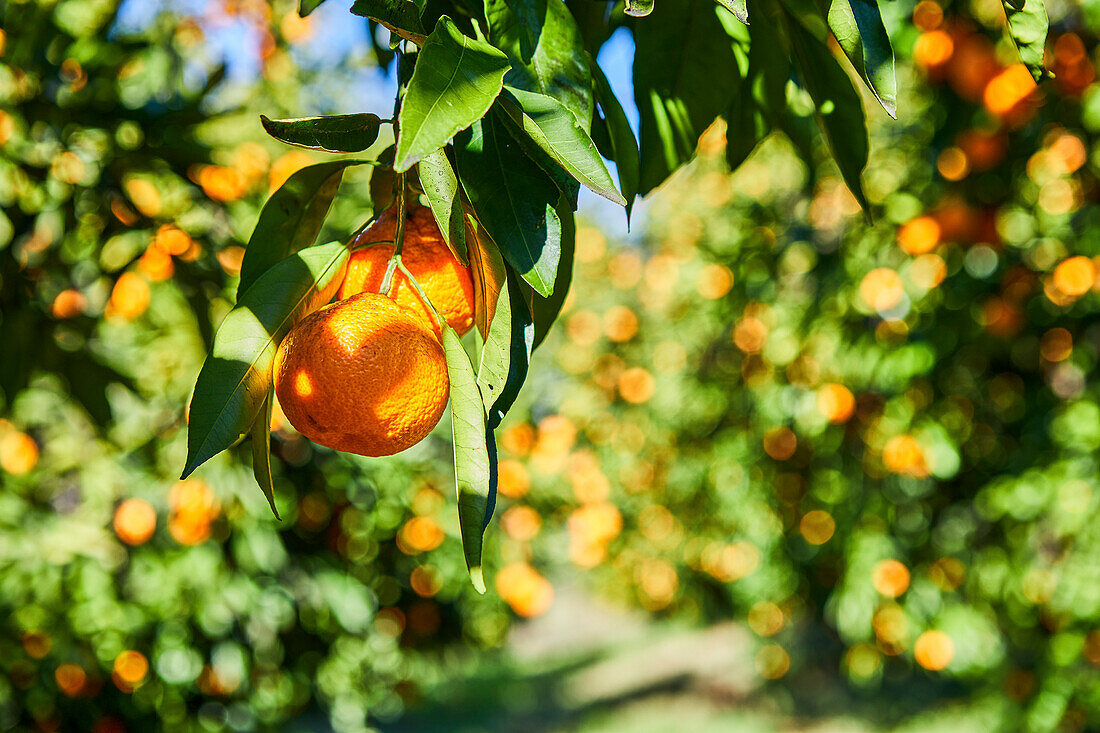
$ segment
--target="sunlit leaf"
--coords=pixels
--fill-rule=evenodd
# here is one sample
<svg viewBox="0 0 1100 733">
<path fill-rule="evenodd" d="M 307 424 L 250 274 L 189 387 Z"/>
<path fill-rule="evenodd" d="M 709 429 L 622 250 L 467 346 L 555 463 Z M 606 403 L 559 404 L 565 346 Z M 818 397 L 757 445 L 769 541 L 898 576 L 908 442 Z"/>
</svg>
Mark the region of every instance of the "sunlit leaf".
<svg viewBox="0 0 1100 733">
<path fill-rule="evenodd" d="M 259 277 L 245 293 L 219 326 L 212 349 L 198 377 L 189 412 L 187 461 L 182 476 L 186 477 L 209 458 L 233 444 L 252 427 L 271 386 L 274 358 L 281 339 L 297 320 L 333 297 L 343 278 L 349 251 L 342 243 L 335 242 L 305 249 L 281 261 Z"/>
<path fill-rule="evenodd" d="M 362 164 L 366 161 L 342 160 L 310 165 L 294 173 L 264 204 L 242 260 L 237 294 L 238 300 L 263 273 L 285 258 L 314 243 L 339 187 L 344 170 L 349 166 Z"/>
<path fill-rule="evenodd" d="M 465 559 L 473 584 L 480 594 L 486 592 L 481 564 L 483 532 L 486 525 L 490 480 L 490 467 L 486 438 L 487 430 L 484 406 L 471 362 L 456 332 L 444 324 L 442 337 L 450 386 L 450 399 L 459 521 Z"/>
<path fill-rule="evenodd" d="M 490 326 L 495 314 L 495 307 L 506 280 L 506 268 L 498 247 L 484 227 L 470 210 L 467 214 L 467 241 L 471 274 L 474 286 L 475 324 L 482 338 L 487 338 Z"/>
<path fill-rule="evenodd" d="M 510 86 L 547 95 L 557 100 L 575 115 L 585 131 L 589 131 L 593 110 L 590 63 L 579 28 L 563 0 L 486 0 L 485 5 L 489 40 L 508 55 L 513 65 L 504 80 Z"/>
<path fill-rule="evenodd" d="M 749 19 L 746 0 L 716 0 L 727 9 L 742 23 L 748 25 Z"/>
<path fill-rule="evenodd" d="M 1031 72 L 1037 82 L 1046 74 L 1043 64 L 1049 23 L 1044 0 L 1002 0 L 1008 22 L 1009 34 L 1018 48 L 1021 60 Z"/>
<path fill-rule="evenodd" d="M 571 112 L 551 97 L 515 88 L 506 87 L 500 98 L 501 107 L 507 115 L 532 141 L 578 181 L 594 192 L 620 205 L 625 205 L 626 201 L 617 189 L 594 143 Z"/>
<path fill-rule="evenodd" d="M 467 37 L 445 16 L 439 20 L 420 53 L 400 110 L 400 130 L 397 143 L 394 171 L 403 172 L 420 159 L 445 145 L 457 133 L 483 117 L 499 93 L 509 64 L 505 55 L 487 43 Z"/>
<path fill-rule="evenodd" d="M 464 264 L 468 262 L 467 245 L 465 241 L 465 221 L 461 197 L 461 188 L 445 149 L 440 148 L 421 159 L 418 165 L 419 181 L 444 239 L 454 255 Z"/>
<path fill-rule="evenodd" d="M 832 0 L 828 15 L 829 25 L 839 45 L 882 106 L 890 116 L 896 118 L 896 86 L 893 51 L 877 3 L 873 0 Z"/>
</svg>

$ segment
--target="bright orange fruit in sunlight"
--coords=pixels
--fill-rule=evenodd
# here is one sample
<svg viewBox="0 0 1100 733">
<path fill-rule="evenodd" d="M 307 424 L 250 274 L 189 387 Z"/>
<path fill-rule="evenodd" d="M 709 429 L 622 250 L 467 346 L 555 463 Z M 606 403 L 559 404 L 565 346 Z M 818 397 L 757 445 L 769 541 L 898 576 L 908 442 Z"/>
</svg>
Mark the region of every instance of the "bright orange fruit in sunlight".
<svg viewBox="0 0 1100 733">
<path fill-rule="evenodd" d="M 338 450 L 369 456 L 384 456 L 398 453 L 421 441 L 438 423 L 448 402 L 449 384 L 444 353 L 440 342 L 422 318 L 385 296 L 365 292 L 325 307 L 307 316 L 288 333 L 277 354 L 275 369 L 275 390 L 280 404 L 293 427 L 316 443 Z"/>
<path fill-rule="evenodd" d="M 1054 284 L 1062 293 L 1074 297 L 1082 296 L 1092 288 L 1096 280 L 1096 271 L 1092 260 L 1083 256 L 1075 256 L 1062 261 L 1055 269 L 1053 275 Z"/>
<path fill-rule="evenodd" d="M 140 499 L 133 498 L 123 501 L 117 508 L 114 517 L 113 526 L 118 537 L 127 544 L 134 546 L 143 544 L 151 538 L 156 528 L 156 513 L 153 507 L 147 502 Z"/>
<path fill-rule="evenodd" d="M 430 209 L 422 206 L 414 206 L 407 211 L 401 259 L 438 312 L 459 335 L 466 334 L 474 324 L 474 288 L 469 269 L 456 259 L 447 246 Z M 350 259 L 344 281 L 339 292 L 339 299 L 345 299 L 362 292 L 379 293 L 393 248 L 393 244 L 378 244 L 355 252 Z M 391 296 L 397 303 L 422 317 L 436 331 L 435 319 L 404 274 L 398 271 L 393 274 Z M 396 236 L 397 208 L 390 208 L 352 242 L 352 246 L 373 242 L 392 242 Z"/>
<path fill-rule="evenodd" d="M 149 286 L 144 279 L 135 273 L 128 272 L 122 274 L 116 282 L 109 300 L 107 310 L 108 315 L 116 315 L 128 320 L 132 320 L 142 315 L 148 307 L 151 299 L 151 294 Z"/>
<path fill-rule="evenodd" d="M 894 559 L 885 559 L 875 564 L 872 571 L 872 584 L 877 592 L 892 599 L 898 597 L 908 589 L 910 582 L 910 573 L 907 567 L 899 561 Z"/>
<path fill-rule="evenodd" d="M 528 617 L 538 616 L 546 612 L 552 604 L 554 595 L 553 586 L 531 566 L 523 562 L 517 562 L 505 566 L 497 575 L 495 584 L 500 597 L 511 606 L 514 612 L 521 616 Z"/>
<path fill-rule="evenodd" d="M 828 383 L 821 387 L 817 395 L 817 406 L 820 412 L 832 423 L 837 424 L 846 422 L 853 415 L 855 408 L 855 399 L 853 394 L 846 386 L 836 383 Z"/>
</svg>

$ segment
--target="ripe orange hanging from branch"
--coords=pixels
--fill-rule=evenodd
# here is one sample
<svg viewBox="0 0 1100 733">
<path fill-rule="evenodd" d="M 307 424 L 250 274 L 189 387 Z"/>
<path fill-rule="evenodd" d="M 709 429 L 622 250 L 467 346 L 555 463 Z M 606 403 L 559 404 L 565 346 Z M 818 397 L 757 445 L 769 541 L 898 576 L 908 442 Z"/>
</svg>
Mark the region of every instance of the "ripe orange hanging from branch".
<svg viewBox="0 0 1100 733">
<path fill-rule="evenodd" d="M 307 316 L 287 334 L 277 354 L 274 372 L 275 389 L 280 405 L 292 425 L 310 440 L 334 449 L 369 456 L 388 456 L 404 450 L 424 439 L 440 420 L 448 400 L 449 386 L 443 345 L 421 317 L 385 295 L 363 292 L 325 307 Z"/>
<path fill-rule="evenodd" d="M 403 263 L 421 287 L 437 311 L 459 335 L 464 335 L 473 326 L 474 310 L 474 290 L 470 269 L 457 260 L 446 244 L 430 209 L 422 206 L 413 206 L 407 210 L 401 259 Z M 389 261 L 393 254 L 398 214 L 395 206 L 385 212 L 352 242 L 351 247 L 365 246 L 352 255 L 338 298 L 345 299 L 362 292 L 379 293 Z M 436 321 L 405 275 L 399 271 L 394 273 L 390 295 L 397 303 L 417 314 L 438 333 Z M 382 242 L 371 247 L 370 242 Z"/>
</svg>

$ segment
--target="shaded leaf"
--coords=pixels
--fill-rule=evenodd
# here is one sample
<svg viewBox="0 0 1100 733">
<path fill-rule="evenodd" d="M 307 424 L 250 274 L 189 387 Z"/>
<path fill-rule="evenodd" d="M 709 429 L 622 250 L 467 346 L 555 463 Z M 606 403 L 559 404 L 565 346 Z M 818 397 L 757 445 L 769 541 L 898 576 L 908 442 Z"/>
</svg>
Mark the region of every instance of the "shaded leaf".
<svg viewBox="0 0 1100 733">
<path fill-rule="evenodd" d="M 512 62 L 512 67 L 505 78 L 505 83 L 513 87 L 544 94 L 557 100 L 575 115 L 585 131 L 590 129 L 593 109 L 590 61 L 584 49 L 583 39 L 571 12 L 562 0 L 485 0 L 485 11 L 488 24 L 488 36 L 493 45 L 504 51 Z"/>
<path fill-rule="evenodd" d="M 497 427 L 514 402 L 526 378 L 534 339 L 534 325 L 515 273 L 508 273 L 507 286 L 500 291 L 494 316 L 482 349 L 477 378 L 477 384 L 486 406 L 488 427 L 490 431 Z"/>
<path fill-rule="evenodd" d="M 274 500 L 274 491 L 270 460 L 270 428 L 273 410 L 273 388 L 269 388 L 261 408 L 254 422 L 251 432 L 251 442 L 253 461 L 253 470 L 256 481 L 264 494 L 275 517 L 281 519 Z"/>
<path fill-rule="evenodd" d="M 815 104 L 815 116 L 824 134 L 834 158 L 847 185 L 866 213 L 870 210 L 859 178 L 868 160 L 868 141 L 865 120 L 860 98 L 847 74 L 825 44 L 815 38 L 797 22 L 787 22 L 793 55 L 803 84 Z"/>
<path fill-rule="evenodd" d="M 349 251 L 342 243 L 335 242 L 324 245 L 309 247 L 281 261 L 260 276 L 220 324 L 211 350 L 199 374 L 190 406 L 188 425 L 188 454 L 183 479 L 208 459 L 238 441 L 253 425 L 272 384 L 272 368 L 278 345 L 285 334 L 301 317 L 331 299 L 343 278 Z"/>
<path fill-rule="evenodd" d="M 450 386 L 450 403 L 459 521 L 465 559 L 474 586 L 480 594 L 486 592 L 481 564 L 483 533 L 487 521 L 490 478 L 490 465 L 487 444 L 487 429 L 484 405 L 477 384 L 472 364 L 455 331 L 444 323 L 442 337 Z"/>
<path fill-rule="evenodd" d="M 501 108 L 514 123 L 540 148 L 579 182 L 594 192 L 620 205 L 625 205 L 626 201 L 617 189 L 592 139 L 580 125 L 575 116 L 560 103 L 548 96 L 515 88 L 506 87 L 500 98 Z"/>
<path fill-rule="evenodd" d="M 402 100 L 394 170 L 400 173 L 423 157 L 445 145 L 458 131 L 465 129 L 484 116 L 501 90 L 504 75 L 509 66 L 505 55 L 487 43 L 466 37 L 447 16 L 442 16 L 420 53 L 407 91 Z"/>
<path fill-rule="evenodd" d="M 351 8 L 352 13 L 369 18 L 379 23 L 398 36 L 422 46 L 427 38 L 421 19 L 422 4 L 406 0 L 355 0 Z"/>
<path fill-rule="evenodd" d="M 828 23 L 841 48 L 882 106 L 891 117 L 896 119 L 896 83 L 893 51 L 876 2 L 872 0 L 832 0 L 828 15 Z"/>
<path fill-rule="evenodd" d="M 461 199 L 461 188 L 445 149 L 440 148 L 421 159 L 418 165 L 418 174 L 420 183 L 444 239 L 454 255 L 464 264 L 468 263 L 467 245 L 465 241 L 466 224 Z"/>
<path fill-rule="evenodd" d="M 289 144 L 306 148 L 338 153 L 358 152 L 369 148 L 377 139 L 381 121 L 377 115 L 366 113 L 355 114 L 276 120 L 261 115 L 261 122 L 266 132 L 273 137 Z"/>
<path fill-rule="evenodd" d="M 504 257 L 541 295 L 548 296 L 553 292 L 554 280 L 561 251 L 561 223 L 555 208 L 560 193 L 553 182 L 489 116 L 455 139 L 458 174 L 479 221 L 498 245 Z"/>
<path fill-rule="evenodd" d="M 238 300 L 259 277 L 271 267 L 285 258 L 314 243 L 338 189 L 344 169 L 351 165 L 361 164 L 366 161 L 341 160 L 310 165 L 296 172 L 265 202 L 244 254 L 237 292 Z"/>
<path fill-rule="evenodd" d="M 630 215 L 639 187 L 640 163 L 638 143 L 621 104 L 613 92 L 607 79 L 598 65 L 594 63 L 592 67 L 596 98 L 604 115 L 609 139 L 610 151 L 600 151 L 616 163 L 620 189 L 627 203 L 626 209 L 628 224 Z"/>
<path fill-rule="evenodd" d="M 1002 0 L 1008 22 L 1009 33 L 1017 47 L 1022 61 L 1031 72 L 1034 79 L 1038 82 L 1046 73 L 1043 65 L 1046 39 L 1049 25 L 1047 13 L 1043 0 Z"/>
<path fill-rule="evenodd" d="M 556 274 L 553 294 L 547 298 L 534 294 L 529 305 L 534 325 L 534 336 L 532 349 L 537 348 L 545 339 L 561 311 L 572 281 L 575 246 L 576 229 L 574 216 L 566 207 L 566 201 L 559 201 L 558 208 L 562 224 L 562 252 Z"/>
<path fill-rule="evenodd" d="M 718 19 L 717 12 L 727 13 L 711 0 L 663 0 L 650 18 L 640 22 L 635 27 L 636 57 L 647 62 L 634 65 L 634 92 L 641 119 L 641 165 L 639 193 L 643 195 L 660 185 L 672 172 L 693 156 L 699 136 L 717 117 L 728 109 L 737 79 L 736 66 L 730 39 Z"/>
<path fill-rule="evenodd" d="M 467 219 L 469 226 L 466 231 L 471 273 L 474 286 L 474 318 L 476 327 L 483 338 L 487 338 L 490 326 L 495 314 L 495 307 L 506 280 L 506 269 L 498 246 L 472 212 L 467 212 Z"/>
</svg>

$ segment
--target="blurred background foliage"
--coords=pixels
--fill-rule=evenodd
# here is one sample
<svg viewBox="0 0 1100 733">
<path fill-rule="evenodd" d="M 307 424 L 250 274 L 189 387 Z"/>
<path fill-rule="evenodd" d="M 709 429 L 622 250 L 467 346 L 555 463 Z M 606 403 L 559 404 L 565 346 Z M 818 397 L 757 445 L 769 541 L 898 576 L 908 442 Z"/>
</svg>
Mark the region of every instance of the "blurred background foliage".
<svg viewBox="0 0 1100 733">
<path fill-rule="evenodd" d="M 231 305 L 244 245 L 266 194 L 314 156 L 264 139 L 257 117 L 388 109 L 394 90 L 385 41 L 333 2 L 301 21 L 290 3 L 226 0 L 168 2 L 8 0 L 0 43 L 0 729 L 56 731 L 231 730 L 788 730 L 1094 730 L 1100 728 L 1100 531 L 1098 499 L 1100 250 L 1100 85 L 1095 83 L 1095 8 L 1052 3 L 1048 66 L 1056 76 L 1036 88 L 1004 35 L 1000 4 L 897 0 L 887 20 L 899 52 L 899 122 L 867 103 L 874 143 L 864 182 L 875 220 L 868 224 L 829 161 L 807 166 L 782 136 L 768 138 L 734 174 L 726 168 L 721 120 L 701 139 L 697 159 L 645 203 L 626 237 L 621 213 L 587 202 L 568 310 L 533 362 L 531 381 L 501 431 L 500 504 L 485 556 L 495 591 L 479 598 L 468 585 L 453 507 L 449 435 L 439 435 L 390 460 L 365 459 L 311 446 L 275 413 L 273 448 L 280 522 L 272 519 L 242 450 L 221 455 L 183 483 L 185 403 L 215 327 Z M 370 171 L 350 169 L 323 237 L 344 237 L 370 215 Z"/>
</svg>

